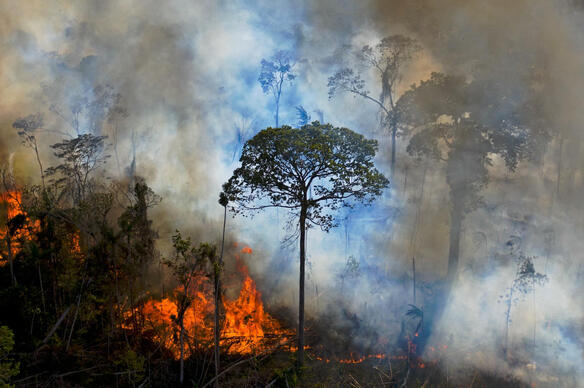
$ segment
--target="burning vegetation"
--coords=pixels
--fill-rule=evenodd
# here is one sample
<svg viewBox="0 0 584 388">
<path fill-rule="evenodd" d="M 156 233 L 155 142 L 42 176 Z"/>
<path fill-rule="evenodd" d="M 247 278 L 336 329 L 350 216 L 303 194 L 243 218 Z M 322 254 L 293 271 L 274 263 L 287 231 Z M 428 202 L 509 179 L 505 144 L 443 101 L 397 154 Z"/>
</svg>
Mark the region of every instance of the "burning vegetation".
<svg viewBox="0 0 584 388">
<path fill-rule="evenodd" d="M 221 329 L 221 348 L 228 354 L 239 354 L 243 355 L 256 354 L 287 343 L 292 334 L 290 330 L 283 328 L 279 322 L 268 314 L 265 310 L 261 295 L 246 266 L 236 254 L 237 266 L 239 272 L 237 277 L 242 279 L 238 297 L 232 301 L 222 296 L 223 316 L 223 323 Z M 192 298 L 192 302 L 184 314 L 184 326 L 186 334 L 193 346 L 193 350 L 198 351 L 211 349 L 213 345 L 213 326 L 212 322 L 213 308 L 213 292 L 211 287 L 203 276 L 195 281 L 194 285 L 189 292 Z M 155 340 L 171 351 L 178 360 L 180 356 L 180 351 L 175 332 L 177 312 L 176 296 L 170 296 L 159 300 L 153 299 L 148 301 L 140 308 L 140 312 L 146 324 L 143 329 L 154 333 Z M 246 246 L 241 249 L 240 254 L 252 254 L 252 249 Z M 187 349 L 186 358 L 191 351 Z"/>
<path fill-rule="evenodd" d="M 177 2 L 154 9 L 151 2 L 46 2 L 35 0 L 0 6 L 2 54 L 0 58 L 0 344 L 0 387 L 302 387 L 580 387 L 584 382 L 583 231 L 584 153 L 582 94 L 584 90 L 584 7 L 577 0 L 480 0 L 335 2 L 328 0 L 294 2 Z"/>
</svg>

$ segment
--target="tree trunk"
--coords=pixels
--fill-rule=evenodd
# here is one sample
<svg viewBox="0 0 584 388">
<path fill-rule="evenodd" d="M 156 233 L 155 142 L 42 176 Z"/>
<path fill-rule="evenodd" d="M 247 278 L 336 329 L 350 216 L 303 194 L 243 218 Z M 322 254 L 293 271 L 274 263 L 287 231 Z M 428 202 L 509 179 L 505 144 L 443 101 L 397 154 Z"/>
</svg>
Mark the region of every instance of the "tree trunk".
<svg viewBox="0 0 584 388">
<path fill-rule="evenodd" d="M 180 382 L 181 386 L 183 384 L 184 376 L 184 319 L 185 318 L 181 317 L 180 324 Z"/>
<path fill-rule="evenodd" d="M 40 158 L 37 145 L 35 140 L 34 146 L 34 150 L 36 155 L 37 161 L 39 165 L 41 178 L 43 190 L 45 187 L 45 180 L 43 167 Z"/>
<path fill-rule="evenodd" d="M 557 168 L 556 189 L 556 201 L 558 201 L 560 196 L 561 173 L 562 171 L 562 157 L 563 143 L 564 139 L 560 136 L 559 141 L 558 157 Z"/>
<path fill-rule="evenodd" d="M 504 347 L 503 351 L 504 355 L 504 359 L 507 360 L 508 356 L 508 341 L 509 337 L 510 317 L 511 309 L 513 301 L 513 297 L 515 285 L 515 283 L 514 282 L 510 290 L 509 299 L 507 300 L 506 321 L 505 332 L 504 343 Z"/>
<path fill-rule="evenodd" d="M 224 205 L 224 214 L 221 251 L 219 261 L 219 269 L 215 269 L 215 304 L 214 321 L 215 325 L 214 329 L 215 339 L 215 377 L 216 379 L 214 385 L 217 388 L 219 383 L 220 357 L 220 349 L 219 344 L 220 340 L 219 321 L 219 307 L 221 290 L 220 277 L 220 273 L 223 262 L 224 245 L 225 237 L 226 215 L 227 209 Z"/>
<path fill-rule="evenodd" d="M 43 308 L 43 312 L 46 312 L 45 293 L 43 285 L 43 283 L 41 271 L 41 265 L 39 261 L 37 269 L 38 268 L 39 281 L 41 293 L 41 299 Z"/>
<path fill-rule="evenodd" d="M 413 255 L 412 259 L 412 263 L 413 279 L 413 305 L 416 306 L 416 273 L 415 262 L 415 258 Z"/>
<path fill-rule="evenodd" d="M 305 239 L 306 233 L 305 226 L 307 211 L 307 207 L 304 203 L 301 208 L 300 217 L 300 264 L 299 287 L 299 306 L 298 347 L 297 362 L 299 367 L 303 366 L 304 356 L 304 308 L 305 302 L 304 304 L 305 265 L 306 254 L 305 249 Z"/>
<path fill-rule="evenodd" d="M 11 237 L 9 232 L 8 232 L 6 237 L 8 254 L 9 264 L 11 279 L 11 283 L 13 287 L 17 284 L 15 275 L 14 270 L 13 258 L 11 242 Z"/>
<path fill-rule="evenodd" d="M 391 157 L 390 176 L 390 180 L 394 178 L 395 167 L 396 161 L 396 142 L 397 130 L 397 126 L 394 122 L 392 125 L 391 132 Z"/>
<path fill-rule="evenodd" d="M 275 120 L 276 128 L 278 128 L 279 122 L 279 102 L 281 91 L 278 91 L 278 93 L 276 99 L 276 105 Z"/>
<path fill-rule="evenodd" d="M 447 278 L 448 285 L 451 286 L 455 279 L 458 267 L 459 258 L 460 242 L 461 229 L 463 217 L 462 210 L 460 207 L 460 202 L 455 199 L 452 205 L 450 220 L 450 231 L 449 256 Z"/>
</svg>

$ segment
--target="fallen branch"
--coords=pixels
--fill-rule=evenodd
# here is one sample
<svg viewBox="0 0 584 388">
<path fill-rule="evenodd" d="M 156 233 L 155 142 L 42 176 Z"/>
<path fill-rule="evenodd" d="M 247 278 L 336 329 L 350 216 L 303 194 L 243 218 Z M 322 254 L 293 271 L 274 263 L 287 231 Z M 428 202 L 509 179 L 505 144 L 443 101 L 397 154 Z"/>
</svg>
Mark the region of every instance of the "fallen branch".
<svg viewBox="0 0 584 388">
<path fill-rule="evenodd" d="M 46 343 L 55 332 L 62 322 L 70 310 L 72 306 L 71 304 L 65 311 L 64 311 L 58 320 L 55 324 L 42 342 L 44 344 Z"/>
<path fill-rule="evenodd" d="M 15 384 L 18 384 L 28 380 L 36 378 L 44 374 L 50 373 L 47 371 L 45 371 L 17 380 L 13 380 L 14 385 Z"/>
<path fill-rule="evenodd" d="M 400 387 L 401 388 L 405 388 L 407 385 L 408 380 L 411 369 L 408 364 L 407 372 L 402 384 Z"/>
<path fill-rule="evenodd" d="M 97 365 L 95 366 L 94 366 L 86 368 L 80 370 L 72 371 L 57 375 L 53 375 L 52 377 L 59 378 L 65 377 L 71 375 L 80 373 L 99 368 L 107 365 Z"/>
<path fill-rule="evenodd" d="M 216 380 L 229 371 L 237 366 L 253 360 L 257 358 L 262 355 L 267 354 L 265 353 L 261 353 L 259 354 L 251 357 L 247 359 L 242 360 L 233 364 L 217 375 L 203 386 L 202 388 L 205 388 L 209 386 L 214 383 L 215 379 Z"/>
<path fill-rule="evenodd" d="M 351 381 L 351 386 L 355 388 L 361 388 L 361 385 L 350 373 L 349 376 L 353 381 L 352 383 Z"/>
</svg>

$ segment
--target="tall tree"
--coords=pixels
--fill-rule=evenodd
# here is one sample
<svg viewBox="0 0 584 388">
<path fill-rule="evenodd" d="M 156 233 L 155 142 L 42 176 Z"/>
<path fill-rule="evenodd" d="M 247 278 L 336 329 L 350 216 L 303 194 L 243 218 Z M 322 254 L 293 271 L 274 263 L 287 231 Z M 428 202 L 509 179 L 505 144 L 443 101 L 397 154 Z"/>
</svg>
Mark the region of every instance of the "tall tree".
<svg viewBox="0 0 584 388">
<path fill-rule="evenodd" d="M 108 136 L 97 136 L 90 134 L 84 134 L 70 140 L 64 140 L 51 146 L 55 150 L 54 155 L 63 161 L 57 166 L 51 167 L 46 170 L 46 175 L 51 176 L 57 176 L 55 183 L 62 185 L 64 191 L 68 191 L 75 204 L 82 202 L 93 186 L 92 175 L 100 167 L 104 165 L 109 156 L 105 151 L 105 146 L 104 141 Z"/>
<path fill-rule="evenodd" d="M 227 206 L 229 202 L 227 195 L 223 192 L 220 192 L 219 203 L 224 209 L 222 234 L 220 257 L 208 255 L 212 259 L 211 263 L 212 267 L 212 273 L 214 281 L 214 302 L 215 306 L 214 313 L 214 332 L 215 364 L 215 387 L 218 387 L 219 381 L 220 359 L 220 318 L 221 296 L 221 275 L 223 271 L 223 260 L 225 237 L 225 233 L 227 210 Z"/>
<path fill-rule="evenodd" d="M 397 95 L 397 90 L 403 75 L 404 67 L 422 47 L 414 39 L 400 35 L 393 35 L 384 38 L 374 47 L 367 45 L 362 48 L 358 56 L 362 64 L 374 71 L 380 83 L 381 91 L 378 98 L 374 97 L 365 84 L 365 80 L 355 70 L 346 67 L 338 71 L 328 79 L 329 97 L 331 99 L 340 92 L 347 92 L 364 98 L 377 105 L 380 111 L 382 127 L 387 128 L 391 136 L 391 177 L 394 173 L 396 158 L 396 140 L 399 128 L 399 116 L 396 109 Z"/>
<path fill-rule="evenodd" d="M 299 289 L 298 364 L 303 365 L 304 347 L 304 294 L 306 247 L 305 240 L 307 226 L 316 225 L 327 231 L 336 225 L 333 212 L 341 207 L 353 207 L 352 199 L 369 205 L 390 182 L 374 167 L 373 159 L 377 150 L 377 141 L 368 139 L 349 129 L 314 122 L 299 129 L 284 126 L 280 128 L 268 128 L 261 131 L 246 143 L 240 161 L 242 166 L 237 168 L 223 188 L 232 205 L 230 210 L 251 212 L 271 207 L 288 209 L 292 217 L 298 218 L 300 260 Z"/>
<path fill-rule="evenodd" d="M 39 154 L 37 139 L 37 132 L 42 129 L 44 122 L 43 116 L 41 113 L 33 114 L 18 119 L 11 125 L 16 129 L 18 134 L 21 138 L 24 146 L 31 148 L 34 151 L 39 167 L 42 185 L 44 189 L 45 185 L 45 178 L 43 166 Z"/>
<path fill-rule="evenodd" d="M 279 50 L 270 60 L 262 59 L 261 64 L 261 71 L 258 80 L 265 94 L 270 94 L 273 96 L 275 104 L 275 126 L 279 127 L 279 112 L 280 100 L 284 83 L 293 81 L 296 77 L 294 70 L 295 63 L 293 62 L 292 53 L 284 50 Z"/>
<path fill-rule="evenodd" d="M 411 138 L 407 149 L 409 153 L 418 157 L 426 157 L 446 163 L 446 178 L 450 191 L 450 232 L 448 268 L 447 278 L 450 284 L 454 279 L 458 269 L 461 229 L 465 215 L 479 206 L 481 199 L 480 192 L 489 182 L 488 167 L 491 163 L 493 155 L 497 155 L 504 159 L 507 167 L 511 170 L 515 169 L 520 159 L 534 155 L 534 145 L 529 141 L 530 122 L 523 119 L 527 108 L 524 103 L 516 104 L 506 98 L 505 93 L 487 93 L 488 86 L 478 82 L 468 82 L 462 77 L 433 73 L 430 79 L 414 86 L 401 97 L 398 103 L 399 114 L 403 121 L 416 128 L 416 132 Z M 490 105 L 477 103 L 486 99 L 488 95 Z M 502 101 L 506 101 L 505 110 L 498 109 Z"/>
</svg>

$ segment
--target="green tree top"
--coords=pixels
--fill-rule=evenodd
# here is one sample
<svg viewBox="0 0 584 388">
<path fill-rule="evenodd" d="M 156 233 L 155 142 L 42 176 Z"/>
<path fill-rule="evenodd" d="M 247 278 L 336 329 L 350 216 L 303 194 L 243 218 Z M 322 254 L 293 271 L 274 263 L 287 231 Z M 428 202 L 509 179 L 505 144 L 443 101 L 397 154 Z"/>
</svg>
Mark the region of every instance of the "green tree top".
<svg viewBox="0 0 584 388">
<path fill-rule="evenodd" d="M 246 143 L 240 160 L 242 164 L 224 186 L 224 191 L 229 197 L 233 211 L 258 210 L 269 207 L 287 208 L 293 211 L 307 210 L 305 219 L 327 231 L 335 225 L 332 215 L 326 210 L 335 210 L 342 206 L 352 206 L 351 199 L 368 204 L 390 183 L 374 166 L 373 159 L 377 150 L 377 141 L 367 139 L 363 136 L 349 129 L 336 127 L 316 121 L 297 129 L 287 126 L 264 129 Z M 311 187 L 312 195 L 308 196 Z"/>
</svg>

